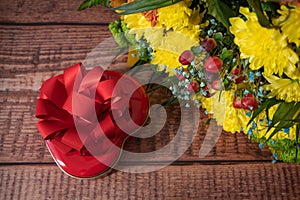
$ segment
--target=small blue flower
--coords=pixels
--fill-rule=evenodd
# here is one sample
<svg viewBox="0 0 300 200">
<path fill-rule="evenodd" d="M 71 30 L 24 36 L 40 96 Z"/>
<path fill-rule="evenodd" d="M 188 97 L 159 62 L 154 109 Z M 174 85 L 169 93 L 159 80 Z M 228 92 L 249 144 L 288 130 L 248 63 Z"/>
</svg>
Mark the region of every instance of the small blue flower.
<svg viewBox="0 0 300 200">
<path fill-rule="evenodd" d="M 192 61 L 191 64 L 193 66 L 197 65 L 196 64 L 195 61 Z"/>
<path fill-rule="evenodd" d="M 200 87 L 205 87 L 205 83 L 203 82 L 201 82 L 200 85 Z"/>
<path fill-rule="evenodd" d="M 252 135 L 253 133 L 252 129 L 250 129 L 252 128 L 248 129 L 247 133 L 248 135 Z"/>
<path fill-rule="evenodd" d="M 252 122 L 252 127 L 253 129 L 257 128 L 257 124 L 254 122 Z"/>
<path fill-rule="evenodd" d="M 257 95 L 259 97 L 263 97 L 263 94 L 260 92 L 258 92 Z"/>
<path fill-rule="evenodd" d="M 246 112 L 246 115 L 249 117 L 251 117 L 251 112 Z"/>
<path fill-rule="evenodd" d="M 189 96 L 187 94 L 185 97 L 184 95 L 184 100 L 189 100 Z"/>
<path fill-rule="evenodd" d="M 261 72 L 259 71 L 258 71 L 254 74 L 258 77 L 262 76 L 261 75 Z"/>
<path fill-rule="evenodd" d="M 201 73 L 199 70 L 198 75 L 198 77 L 201 78 L 203 77 L 202 71 Z"/>
<path fill-rule="evenodd" d="M 213 30 L 209 29 L 207 33 L 209 35 L 207 36 L 212 36 L 213 32 Z"/>
<path fill-rule="evenodd" d="M 199 100 L 197 99 L 195 100 L 194 101 L 195 104 L 199 104 Z"/>
<path fill-rule="evenodd" d="M 272 124 L 272 120 L 268 120 L 268 125 L 271 125 Z"/>
<path fill-rule="evenodd" d="M 261 150 L 262 149 L 264 148 L 264 145 L 260 143 L 258 146 Z"/>
<path fill-rule="evenodd" d="M 278 155 L 279 154 L 275 153 L 271 155 L 273 156 L 272 157 L 277 160 L 278 159 Z"/>
<path fill-rule="evenodd" d="M 273 145 L 275 145 L 275 141 L 273 139 L 270 144 Z"/>
<path fill-rule="evenodd" d="M 235 96 L 235 92 L 232 92 L 232 96 Z"/>
<path fill-rule="evenodd" d="M 211 19 L 210 22 L 213 26 L 215 23 L 215 19 Z"/>
<path fill-rule="evenodd" d="M 272 162 L 274 165 L 277 161 L 276 160 L 272 160 Z"/>
<path fill-rule="evenodd" d="M 208 115 L 208 111 L 206 110 L 203 112 L 207 115 Z"/>
<path fill-rule="evenodd" d="M 208 95 L 207 94 L 207 92 L 205 91 L 201 91 L 201 94 L 204 96 Z"/>
<path fill-rule="evenodd" d="M 249 80 L 250 82 L 254 82 L 254 74 L 255 73 L 251 72 L 249 74 Z"/>
<path fill-rule="evenodd" d="M 290 132 L 290 128 L 284 128 L 284 133 L 289 133 Z"/>
<path fill-rule="evenodd" d="M 193 76 L 195 72 L 195 70 L 193 69 L 191 69 L 190 72 Z"/>
<path fill-rule="evenodd" d="M 235 57 L 234 59 L 233 57 L 232 62 L 235 63 L 237 59 Z"/>
<path fill-rule="evenodd" d="M 189 74 L 185 72 L 182 73 L 184 77 L 189 78 Z"/>
<path fill-rule="evenodd" d="M 244 90 L 243 94 L 245 95 L 249 94 L 249 91 L 248 90 Z"/>
</svg>

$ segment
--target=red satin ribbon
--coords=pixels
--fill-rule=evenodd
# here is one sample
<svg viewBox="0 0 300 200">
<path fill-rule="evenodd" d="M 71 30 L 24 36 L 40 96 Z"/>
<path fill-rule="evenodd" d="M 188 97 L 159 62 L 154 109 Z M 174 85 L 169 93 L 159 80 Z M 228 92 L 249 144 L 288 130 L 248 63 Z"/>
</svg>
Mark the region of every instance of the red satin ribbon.
<svg viewBox="0 0 300 200">
<path fill-rule="evenodd" d="M 40 90 L 40 97 L 36 103 L 36 117 L 40 119 L 37 126 L 42 136 L 45 140 L 50 140 L 54 144 L 64 153 L 67 153 L 74 150 L 78 151 L 83 155 L 87 155 L 88 151 L 85 147 L 86 145 L 100 149 L 104 154 L 106 148 L 110 148 L 105 144 L 101 144 L 101 139 L 106 136 L 113 142 L 118 139 L 117 134 L 121 132 L 116 125 L 112 116 L 112 107 L 119 118 L 121 124 L 125 124 L 129 116 L 123 116 L 124 109 L 131 109 L 129 105 L 128 95 L 125 88 L 120 87 L 115 88 L 118 79 L 109 79 L 109 75 L 99 67 L 94 69 L 98 72 L 93 74 L 93 71 L 85 71 L 79 63 L 64 70 L 64 74 L 53 77 L 44 82 Z M 95 95 L 91 94 L 89 88 L 93 88 L 92 83 L 99 79 L 99 73 L 104 74 L 97 86 Z M 74 121 L 74 117 L 77 119 L 76 126 L 84 127 L 86 134 L 78 136 Z M 72 108 L 72 98 L 76 98 L 76 102 L 80 102 L 80 106 L 76 106 L 76 110 Z M 78 92 L 73 89 L 75 81 L 80 80 L 80 86 Z M 97 124 L 102 128 L 102 132 L 94 131 Z M 91 118 L 91 112 L 96 112 L 97 116 L 96 120 Z"/>
</svg>

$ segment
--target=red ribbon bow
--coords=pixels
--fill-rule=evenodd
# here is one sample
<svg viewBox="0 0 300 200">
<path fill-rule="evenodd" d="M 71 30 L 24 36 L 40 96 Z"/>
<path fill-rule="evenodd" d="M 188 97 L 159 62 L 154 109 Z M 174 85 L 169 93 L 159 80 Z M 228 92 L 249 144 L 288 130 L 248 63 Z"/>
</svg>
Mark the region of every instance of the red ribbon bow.
<svg viewBox="0 0 300 200">
<path fill-rule="evenodd" d="M 66 153 L 74 150 L 78 151 L 83 155 L 89 155 L 89 150 L 93 148 L 100 154 L 104 154 L 109 148 L 110 144 L 102 142 L 104 137 L 109 138 L 115 144 L 129 136 L 117 126 L 114 118 L 117 114 L 118 125 L 131 126 L 129 129 L 133 130 L 137 127 L 127 122 L 134 118 L 139 118 L 138 113 L 132 113 L 132 103 L 128 103 L 130 98 L 128 92 L 129 85 L 120 86 L 117 82 L 120 78 L 120 74 L 112 71 L 104 71 L 99 67 L 89 71 L 85 71 L 81 66 L 81 64 L 77 64 L 66 69 L 63 74 L 51 78 L 44 82 L 40 90 L 40 97 L 36 103 L 36 117 L 40 119 L 37 126 L 42 135 L 45 140 L 51 140 L 61 152 Z M 96 87 L 96 94 L 92 94 L 92 84 L 99 79 L 99 73 L 102 74 L 101 78 Z M 79 135 L 77 130 L 78 126 L 86 131 L 83 135 Z M 79 79 L 79 86 L 78 90 L 73 87 Z M 72 98 L 76 98 L 77 105 L 72 105 Z M 129 109 L 130 116 L 123 113 L 125 109 Z M 99 124 L 103 131 L 95 128 Z M 92 117 L 97 115 L 96 119 Z"/>
</svg>

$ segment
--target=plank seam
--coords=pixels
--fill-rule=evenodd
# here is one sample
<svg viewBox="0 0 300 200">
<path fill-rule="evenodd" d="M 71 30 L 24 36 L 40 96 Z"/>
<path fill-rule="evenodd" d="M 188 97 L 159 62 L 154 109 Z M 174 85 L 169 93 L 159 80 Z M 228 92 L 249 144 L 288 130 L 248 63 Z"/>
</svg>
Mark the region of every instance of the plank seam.
<svg viewBox="0 0 300 200">
<path fill-rule="evenodd" d="M 110 24 L 107 22 L 12 22 L 0 21 L 0 25 L 7 26 L 51 26 L 64 25 L 68 25 L 72 26 L 76 25 L 83 26 L 93 26 L 97 25 L 102 26 L 107 26 Z"/>
<path fill-rule="evenodd" d="M 228 164 L 255 163 L 271 163 L 271 160 L 206 160 L 202 161 L 196 160 L 184 160 L 180 161 L 176 161 L 169 165 L 172 166 L 177 166 L 192 165 L 196 164 L 209 165 L 219 165 Z M 17 165 L 51 165 L 56 163 L 54 162 L 2 162 L 1 161 L 0 166 Z M 145 162 L 147 161 L 142 161 L 138 163 L 141 164 L 147 164 L 147 165 L 151 164 L 156 165 L 160 164 L 169 163 L 170 162 L 164 161 L 151 161 Z M 121 164 L 125 166 L 134 164 L 136 162 L 119 162 L 119 164 Z M 278 163 L 281 163 L 281 161 L 278 161 Z"/>
</svg>

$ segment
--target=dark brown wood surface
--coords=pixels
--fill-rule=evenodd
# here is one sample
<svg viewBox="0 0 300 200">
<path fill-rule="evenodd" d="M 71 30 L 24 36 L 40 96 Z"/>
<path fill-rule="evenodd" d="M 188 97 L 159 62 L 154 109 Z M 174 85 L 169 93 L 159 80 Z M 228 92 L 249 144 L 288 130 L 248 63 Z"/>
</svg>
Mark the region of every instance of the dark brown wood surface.
<svg viewBox="0 0 300 200">
<path fill-rule="evenodd" d="M 259 149 L 258 144 L 249 142 L 245 134 L 234 134 L 223 132 L 216 145 L 205 158 L 198 158 L 199 151 L 206 135 L 207 127 L 205 123 L 207 118 L 202 111 L 198 130 L 192 144 L 181 157 L 170 166 L 154 172 L 139 174 L 120 172 L 116 171 L 107 177 L 90 180 L 77 180 L 69 177 L 60 171 L 51 157 L 35 125 L 37 121 L 34 116 L 35 110 L 35 101 L 39 94 L 39 88 L 44 80 L 60 73 L 67 67 L 84 60 L 89 53 L 102 42 L 111 37 L 108 28 L 108 23 L 116 18 L 113 13 L 104 8 L 98 7 L 80 12 L 76 10 L 81 1 L 61 0 L 42 1 L 32 0 L 9 1 L 3 0 L 0 4 L 0 141 L 0 199 L 222 199 L 300 199 L 300 193 L 298 187 L 300 183 L 299 173 L 300 166 L 292 164 L 281 163 L 271 164 L 271 152 L 267 149 Z M 151 138 L 145 139 L 134 138 L 125 145 L 125 149 L 135 152 L 147 152 L 159 149 L 168 144 L 177 132 L 179 107 L 175 105 L 165 107 L 168 114 L 167 122 L 161 131 Z M 166 161 L 163 155 L 159 155 L 153 159 L 141 161 L 138 165 L 155 165 Z M 157 91 L 150 99 L 154 103 L 166 97 L 164 91 Z M 111 64 L 110 68 L 119 71 L 126 71 L 127 67 L 123 62 Z M 137 164 L 135 160 L 128 161 L 122 156 L 119 165 L 130 165 Z M 104 52 L 100 55 L 103 60 L 111 58 Z M 189 131 L 190 126 L 184 130 Z"/>
</svg>

